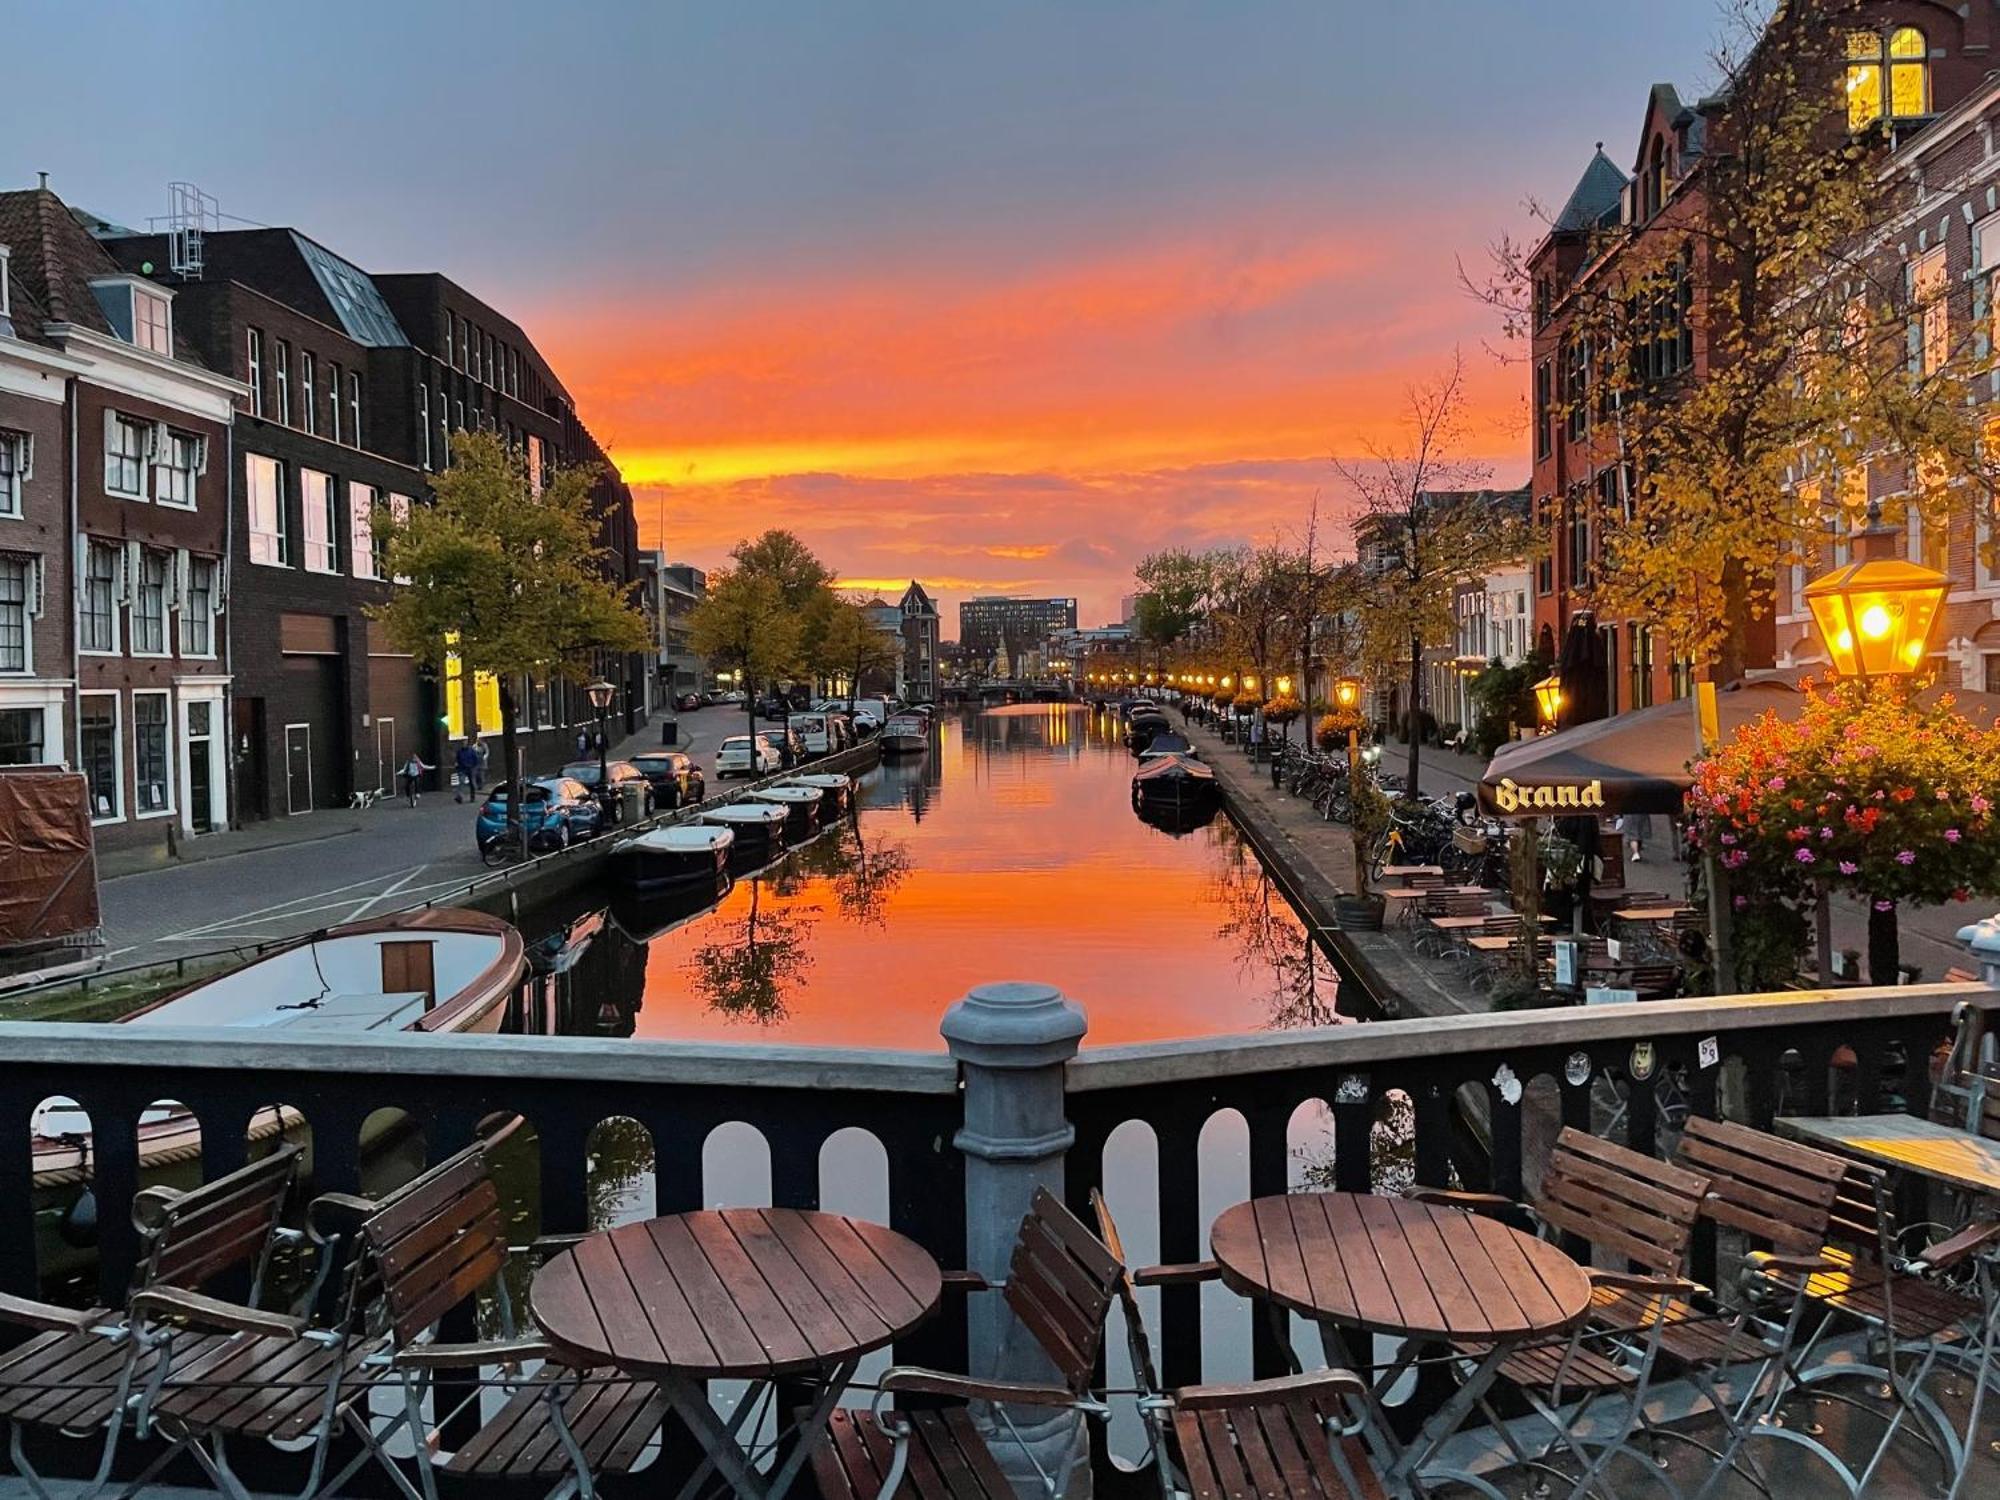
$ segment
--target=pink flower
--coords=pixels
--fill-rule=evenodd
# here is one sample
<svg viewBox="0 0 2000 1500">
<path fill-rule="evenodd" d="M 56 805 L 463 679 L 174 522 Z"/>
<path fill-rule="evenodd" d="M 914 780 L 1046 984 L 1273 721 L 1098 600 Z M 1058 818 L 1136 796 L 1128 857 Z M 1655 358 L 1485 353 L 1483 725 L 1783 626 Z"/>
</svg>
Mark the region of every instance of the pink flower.
<svg viewBox="0 0 2000 1500">
<path fill-rule="evenodd" d="M 1805 864 L 1815 863 L 1815 856 L 1810 849 L 1801 847 L 1796 851 L 1795 858 L 1798 863 Z"/>
<path fill-rule="evenodd" d="M 1975 793 L 1970 800 L 1971 810 L 1976 814 L 1983 815 L 1991 809 L 1992 803 L 1985 796 Z"/>
<path fill-rule="evenodd" d="M 1956 844 L 1962 837 L 1960 830 L 1956 828 L 1949 828 L 1944 831 L 1943 836 L 1947 842 Z"/>
<path fill-rule="evenodd" d="M 1854 876 L 1858 871 L 1858 865 L 1851 861 L 1843 860 L 1838 863 L 1839 872 L 1844 876 Z"/>
<path fill-rule="evenodd" d="M 1773 776 L 1767 783 L 1768 790 L 1775 792 L 1783 792 L 1787 786 L 1786 778 L 1780 776 Z"/>
<path fill-rule="evenodd" d="M 1873 909 L 1879 912 L 1888 912 L 1894 910 L 1895 906 L 1895 902 L 1888 900 L 1878 900 L 1873 903 Z"/>
<path fill-rule="evenodd" d="M 1735 910 L 1743 910 L 1747 908 L 1748 904 L 1747 898 L 1742 895 L 1736 895 L 1733 899 L 1733 905 Z"/>
<path fill-rule="evenodd" d="M 1940 787 L 1935 790 L 1935 798 L 1939 801 L 1948 801 L 1950 795 L 1947 789 Z"/>
<path fill-rule="evenodd" d="M 1913 865 L 1916 861 L 1916 856 L 1913 850 L 1906 849 L 1898 851 L 1895 857 L 1897 863 L 1907 866 Z"/>
<path fill-rule="evenodd" d="M 1823 841 L 1832 839 L 1834 835 L 1833 831 L 1830 827 L 1822 826 L 1819 831 L 1819 836 Z"/>
</svg>

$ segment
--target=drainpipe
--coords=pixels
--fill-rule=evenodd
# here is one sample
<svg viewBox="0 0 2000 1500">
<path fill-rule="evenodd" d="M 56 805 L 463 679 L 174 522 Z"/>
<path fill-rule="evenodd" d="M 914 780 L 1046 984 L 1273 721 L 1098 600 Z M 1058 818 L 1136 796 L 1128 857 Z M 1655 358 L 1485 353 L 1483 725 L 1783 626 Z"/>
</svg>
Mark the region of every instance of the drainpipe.
<svg viewBox="0 0 2000 1500">
<path fill-rule="evenodd" d="M 217 727 L 225 752 L 224 794 L 227 799 L 225 825 L 233 831 L 241 828 L 233 705 L 236 694 L 233 667 L 233 623 L 235 604 L 233 582 L 228 576 L 233 569 L 235 516 L 234 409 L 232 400 L 231 417 L 225 431 L 225 519 L 224 552 L 218 568 L 218 591 L 228 603 L 218 622 L 211 610 L 211 630 L 219 630 L 220 657 L 226 681 L 223 700 L 223 723 Z"/>
<path fill-rule="evenodd" d="M 80 697 L 81 685 L 80 644 L 80 578 L 77 566 L 81 536 L 78 466 L 78 431 L 80 424 L 80 385 L 78 376 L 70 375 L 66 379 L 69 450 L 69 520 L 67 542 L 69 553 L 66 572 L 69 582 L 67 605 L 71 618 L 70 686 L 66 708 L 65 740 L 68 764 L 88 775 L 80 755 Z M 96 809 L 90 804 L 89 811 L 94 819 Z M 86 801 L 89 805 L 92 800 L 87 790 Z"/>
<path fill-rule="evenodd" d="M 1018 1230 L 1038 1187 L 1064 1199 L 1064 1158 L 1076 1135 L 1065 1114 L 1065 1063 L 1076 1054 L 1087 1025 L 1083 1010 L 1051 986 L 1026 982 L 1003 982 L 977 986 L 948 1010 L 940 1028 L 963 1079 L 964 1124 L 953 1140 L 964 1157 L 967 1266 L 993 1284 L 1005 1280 Z M 1054 1476 L 1080 1464 L 1067 1492 L 1069 1500 L 1089 1500 L 1087 1438 L 1073 1413 L 1015 1406 L 1007 1412 L 1021 1441 L 995 1440 L 995 1458 L 1020 1495 L 1041 1492 L 1035 1466 Z M 1016 1321 L 1000 1296 L 973 1297 L 968 1307 L 969 1369 L 978 1378 L 1051 1382 L 1058 1376 L 1033 1336 Z"/>
</svg>

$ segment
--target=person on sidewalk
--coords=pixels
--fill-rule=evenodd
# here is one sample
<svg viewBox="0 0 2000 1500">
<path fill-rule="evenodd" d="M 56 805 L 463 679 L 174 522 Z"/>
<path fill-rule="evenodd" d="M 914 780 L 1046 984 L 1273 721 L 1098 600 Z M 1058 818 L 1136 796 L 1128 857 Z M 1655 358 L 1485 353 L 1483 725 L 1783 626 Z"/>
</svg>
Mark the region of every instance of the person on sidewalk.
<svg viewBox="0 0 2000 1500">
<path fill-rule="evenodd" d="M 474 796 L 478 790 L 480 775 L 480 753 L 473 740 L 469 736 L 454 753 L 454 802 L 462 802 L 469 796 Z"/>
<path fill-rule="evenodd" d="M 408 805 L 413 808 L 418 806 L 421 778 L 425 773 L 435 770 L 435 766 L 425 762 L 417 752 L 412 750 L 403 768 Z"/>
</svg>

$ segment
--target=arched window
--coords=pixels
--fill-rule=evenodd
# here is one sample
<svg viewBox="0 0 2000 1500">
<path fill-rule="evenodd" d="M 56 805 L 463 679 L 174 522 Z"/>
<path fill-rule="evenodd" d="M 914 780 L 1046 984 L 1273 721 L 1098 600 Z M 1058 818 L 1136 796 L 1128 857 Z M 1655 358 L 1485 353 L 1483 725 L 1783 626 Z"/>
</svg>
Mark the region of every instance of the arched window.
<svg viewBox="0 0 2000 1500">
<path fill-rule="evenodd" d="M 1880 118 L 1902 119 L 1925 116 L 1930 110 L 1927 39 L 1919 28 L 1904 26 L 1884 31 L 1852 31 L 1847 37 L 1845 87 L 1850 129 L 1860 130 Z"/>
</svg>

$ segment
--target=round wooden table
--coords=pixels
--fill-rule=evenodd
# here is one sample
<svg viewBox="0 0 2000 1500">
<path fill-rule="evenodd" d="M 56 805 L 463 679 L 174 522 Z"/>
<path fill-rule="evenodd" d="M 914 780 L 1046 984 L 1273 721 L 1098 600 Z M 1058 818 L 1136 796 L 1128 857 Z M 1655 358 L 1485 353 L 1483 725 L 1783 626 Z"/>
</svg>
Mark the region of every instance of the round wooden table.
<svg viewBox="0 0 2000 1500">
<path fill-rule="evenodd" d="M 882 1226 L 830 1214 L 766 1208 L 692 1212 L 631 1224 L 583 1240 L 546 1263 L 531 1284 L 530 1309 L 545 1338 L 566 1360 L 585 1368 L 611 1367 L 655 1380 L 704 1448 L 708 1460 L 742 1496 L 781 1496 L 825 1434 L 825 1419 L 852 1377 L 858 1358 L 907 1334 L 935 1311 L 943 1288 L 936 1261 L 910 1240 Z M 778 1377 L 810 1382 L 819 1389 L 791 1454 L 768 1477 L 755 1469 L 738 1442 L 738 1430 Z M 706 1398 L 705 1380 L 737 1377 L 751 1382 L 729 1423 L 718 1417 Z"/>
<path fill-rule="evenodd" d="M 1404 1338 L 1404 1351 L 1377 1380 L 1365 1401 L 1369 1438 L 1384 1466 L 1384 1481 L 1391 1494 L 1403 1491 L 1476 1407 L 1512 1352 L 1525 1343 L 1565 1334 L 1587 1314 L 1592 1290 L 1584 1271 L 1560 1249 L 1487 1217 L 1395 1197 L 1340 1193 L 1302 1193 L 1256 1199 L 1225 1211 L 1214 1223 L 1210 1244 L 1223 1282 L 1239 1293 L 1338 1327 Z M 1473 1366 L 1411 1444 L 1398 1442 L 1381 1400 L 1424 1346 L 1436 1343 L 1464 1350 Z"/>
</svg>

